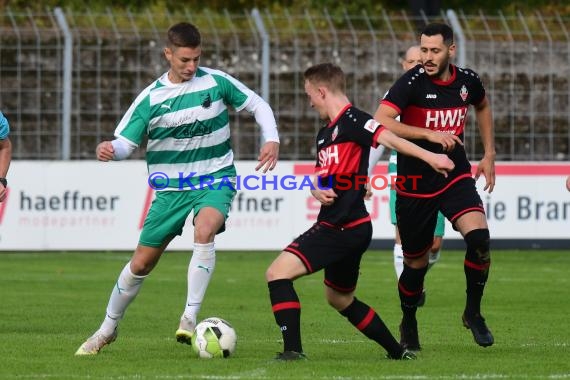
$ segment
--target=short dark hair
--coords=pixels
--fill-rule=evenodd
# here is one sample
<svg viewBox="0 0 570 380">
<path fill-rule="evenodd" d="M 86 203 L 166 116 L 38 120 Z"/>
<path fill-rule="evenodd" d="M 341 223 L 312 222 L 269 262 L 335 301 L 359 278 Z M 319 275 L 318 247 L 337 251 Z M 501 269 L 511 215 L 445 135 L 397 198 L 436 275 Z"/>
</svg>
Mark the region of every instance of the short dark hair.
<svg viewBox="0 0 570 380">
<path fill-rule="evenodd" d="M 191 48 L 195 48 L 201 45 L 201 36 L 199 31 L 197 27 L 190 23 L 184 22 L 180 22 L 170 27 L 167 33 L 167 46 L 170 48 L 187 47 Z"/>
<path fill-rule="evenodd" d="M 448 46 L 452 45 L 454 41 L 453 35 L 453 31 L 449 25 L 442 23 L 430 23 L 422 30 L 421 35 L 425 35 L 430 37 L 437 35 L 442 35 L 444 43 Z"/>
<path fill-rule="evenodd" d="M 338 66 L 332 63 L 325 63 L 317 64 L 306 69 L 304 73 L 304 79 L 317 84 L 325 84 L 333 91 L 345 91 L 345 76 L 343 70 Z"/>
</svg>

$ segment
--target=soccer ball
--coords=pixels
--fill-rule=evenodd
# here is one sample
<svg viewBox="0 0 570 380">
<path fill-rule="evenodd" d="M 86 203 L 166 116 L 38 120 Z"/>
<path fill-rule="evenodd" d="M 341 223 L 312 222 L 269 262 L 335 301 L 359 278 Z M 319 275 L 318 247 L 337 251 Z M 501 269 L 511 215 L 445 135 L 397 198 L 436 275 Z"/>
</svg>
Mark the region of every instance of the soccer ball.
<svg viewBox="0 0 570 380">
<path fill-rule="evenodd" d="M 198 323 L 191 339 L 191 345 L 194 352 L 201 358 L 227 358 L 233 353 L 236 347 L 237 335 L 233 327 L 226 321 L 217 317 L 210 317 Z"/>
</svg>

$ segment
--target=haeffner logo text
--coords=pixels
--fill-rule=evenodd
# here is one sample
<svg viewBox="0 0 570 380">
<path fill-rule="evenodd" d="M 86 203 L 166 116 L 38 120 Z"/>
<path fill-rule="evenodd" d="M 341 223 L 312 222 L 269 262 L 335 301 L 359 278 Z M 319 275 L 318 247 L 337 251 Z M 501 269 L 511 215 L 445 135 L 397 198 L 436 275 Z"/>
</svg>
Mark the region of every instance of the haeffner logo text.
<svg viewBox="0 0 570 380">
<path fill-rule="evenodd" d="M 65 191 L 60 195 L 52 195 L 48 196 L 38 195 L 29 195 L 22 191 L 20 193 L 20 210 L 29 210 L 42 211 L 46 210 L 55 211 L 89 211 L 93 210 L 100 211 L 106 211 L 115 210 L 120 196 L 86 195 L 81 194 L 76 190 L 74 191 Z"/>
</svg>

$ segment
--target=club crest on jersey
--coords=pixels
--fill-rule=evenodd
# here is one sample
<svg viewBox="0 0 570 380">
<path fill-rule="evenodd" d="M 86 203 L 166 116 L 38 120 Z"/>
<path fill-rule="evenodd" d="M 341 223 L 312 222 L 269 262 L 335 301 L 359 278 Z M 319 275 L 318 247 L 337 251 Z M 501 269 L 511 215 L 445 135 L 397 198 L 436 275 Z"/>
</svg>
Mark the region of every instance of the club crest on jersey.
<svg viewBox="0 0 570 380">
<path fill-rule="evenodd" d="M 365 123 L 364 128 L 372 133 L 376 133 L 375 132 L 378 128 L 381 125 L 373 119 L 370 119 Z"/>
<path fill-rule="evenodd" d="M 201 99 L 202 101 L 201 106 L 206 109 L 210 108 L 212 101 L 211 97 L 209 93 L 205 93 L 207 94 L 201 94 Z"/>
<path fill-rule="evenodd" d="M 332 141 L 334 141 L 338 135 L 338 126 L 335 126 L 335 130 L 334 128 L 331 138 Z"/>
<path fill-rule="evenodd" d="M 468 96 L 468 91 L 465 85 L 463 85 L 460 90 L 460 96 L 464 102 L 465 102 Z"/>
</svg>

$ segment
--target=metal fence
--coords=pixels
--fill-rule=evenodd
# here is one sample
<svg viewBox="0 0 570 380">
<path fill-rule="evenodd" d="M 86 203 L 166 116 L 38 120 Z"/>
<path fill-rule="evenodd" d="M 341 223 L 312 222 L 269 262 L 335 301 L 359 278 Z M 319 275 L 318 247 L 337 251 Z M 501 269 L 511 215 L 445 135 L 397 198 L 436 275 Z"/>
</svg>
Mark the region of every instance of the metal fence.
<svg viewBox="0 0 570 380">
<path fill-rule="evenodd" d="M 15 159 L 93 159 L 95 146 L 100 140 L 112 138 L 116 124 L 138 93 L 167 69 L 162 53 L 165 31 L 175 22 L 185 20 L 195 23 L 203 34 L 203 65 L 227 71 L 267 98 L 276 112 L 282 141 L 281 157 L 285 159 L 314 159 L 314 134 L 322 123 L 308 105 L 303 89 L 302 77 L 304 69 L 315 62 L 330 61 L 340 64 L 348 75 L 348 93 L 355 105 L 373 113 L 381 97 L 400 74 L 399 57 L 406 48 L 417 41 L 417 29 L 429 21 L 449 21 L 443 12 L 438 18 L 414 18 L 405 13 L 349 14 L 341 10 L 331 14 L 325 9 L 297 14 L 263 11 L 238 14 L 184 11 L 160 14 L 121 12 L 74 12 L 47 10 L 42 13 L 18 12 L 6 8 L 0 16 L 0 108 L 11 121 Z M 465 37 L 465 66 L 476 70 L 483 80 L 493 104 L 498 160 L 570 160 L 570 16 L 565 14 L 467 14 L 457 11 L 458 19 Z M 237 159 L 255 159 L 259 146 L 259 131 L 250 115 L 232 112 L 232 139 Z M 482 149 L 472 111 L 467 130 L 466 146 L 471 159 L 478 160 Z M 268 65 L 264 72 L 264 53 L 268 53 Z M 141 158 L 145 151 L 141 148 L 135 156 Z M 65 71 L 66 58 L 72 69 Z"/>
</svg>

